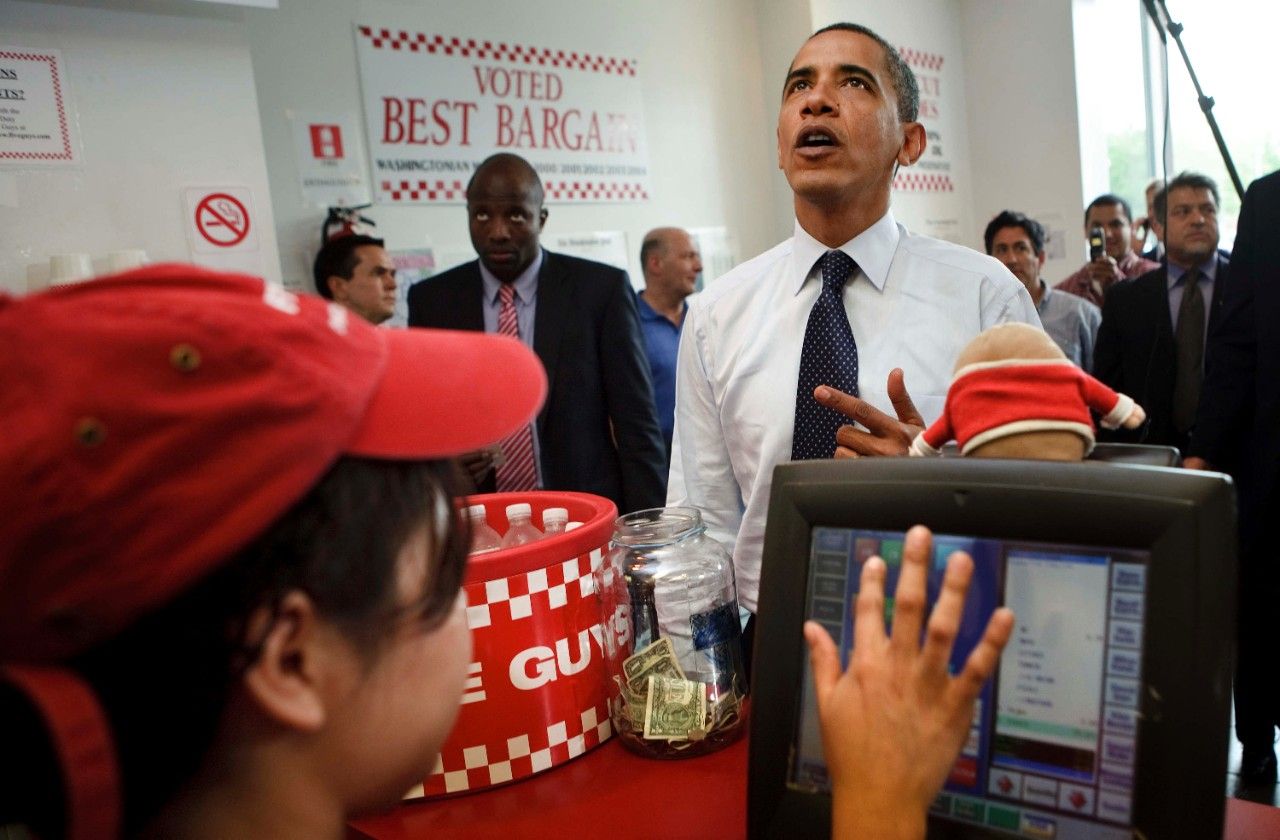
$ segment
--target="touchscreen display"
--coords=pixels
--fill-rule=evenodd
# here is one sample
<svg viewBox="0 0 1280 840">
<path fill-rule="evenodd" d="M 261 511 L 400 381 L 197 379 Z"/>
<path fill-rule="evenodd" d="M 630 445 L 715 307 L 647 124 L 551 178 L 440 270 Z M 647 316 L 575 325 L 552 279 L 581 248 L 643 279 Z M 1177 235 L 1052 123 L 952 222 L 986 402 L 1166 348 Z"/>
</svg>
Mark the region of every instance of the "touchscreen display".
<svg viewBox="0 0 1280 840">
<path fill-rule="evenodd" d="M 1005 604 L 1016 612 L 1015 629 L 995 675 L 979 695 L 968 740 L 932 810 L 944 819 L 982 825 L 1009 836 L 1068 840 L 1130 837 L 1134 771 L 1140 748 L 1137 723 L 1142 681 L 1142 649 L 1148 552 L 936 534 L 928 579 L 928 603 L 936 601 L 947 556 L 960 549 L 974 557 L 974 574 L 952 658 L 955 673 L 978 640 L 993 610 Z M 891 621 L 903 541 L 903 533 L 818 527 L 813 529 L 807 596 L 807 615 L 827 627 L 846 662 L 853 643 L 851 601 L 857 594 L 862 563 L 876 554 L 886 561 L 886 622 Z M 811 677 L 806 655 L 803 694 L 788 777 L 791 787 L 808 791 L 829 789 Z"/>
</svg>

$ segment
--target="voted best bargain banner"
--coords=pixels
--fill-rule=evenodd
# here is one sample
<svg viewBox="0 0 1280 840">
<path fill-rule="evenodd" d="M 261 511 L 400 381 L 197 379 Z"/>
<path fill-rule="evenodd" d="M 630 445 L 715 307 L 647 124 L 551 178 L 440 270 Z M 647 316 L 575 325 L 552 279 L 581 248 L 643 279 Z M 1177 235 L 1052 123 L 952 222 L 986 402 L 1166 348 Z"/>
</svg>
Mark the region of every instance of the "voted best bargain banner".
<svg viewBox="0 0 1280 840">
<path fill-rule="evenodd" d="M 535 167 L 543 181 L 547 200 L 561 203 L 640 202 L 649 200 L 649 169 L 636 61 L 590 52 L 357 24 L 355 31 L 375 200 L 384 204 L 464 204 L 464 188 L 476 166 L 492 153 L 509 152 L 522 156 Z"/>
</svg>

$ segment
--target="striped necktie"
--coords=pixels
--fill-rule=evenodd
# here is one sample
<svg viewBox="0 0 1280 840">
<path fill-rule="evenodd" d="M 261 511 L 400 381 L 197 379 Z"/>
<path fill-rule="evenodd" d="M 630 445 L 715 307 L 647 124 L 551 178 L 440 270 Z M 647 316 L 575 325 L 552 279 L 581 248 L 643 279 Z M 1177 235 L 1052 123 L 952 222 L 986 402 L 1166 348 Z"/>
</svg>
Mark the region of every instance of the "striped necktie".
<svg viewBox="0 0 1280 840">
<path fill-rule="evenodd" d="M 500 446 L 505 460 L 496 469 L 496 488 L 498 492 L 516 492 L 536 489 L 538 483 L 534 452 L 532 424 L 528 424 L 501 441 Z M 502 283 L 499 290 L 500 308 L 498 318 L 498 334 L 510 336 L 519 339 L 518 321 L 514 301 L 514 289 L 511 283 Z"/>
</svg>

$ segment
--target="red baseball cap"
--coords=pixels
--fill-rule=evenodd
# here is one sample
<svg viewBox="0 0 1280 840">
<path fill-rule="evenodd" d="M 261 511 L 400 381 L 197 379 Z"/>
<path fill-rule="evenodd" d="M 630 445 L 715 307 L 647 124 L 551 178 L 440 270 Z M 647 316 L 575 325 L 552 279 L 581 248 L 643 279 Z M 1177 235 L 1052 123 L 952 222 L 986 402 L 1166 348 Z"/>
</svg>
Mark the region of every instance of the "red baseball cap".
<svg viewBox="0 0 1280 840">
<path fill-rule="evenodd" d="M 160 265 L 20 298 L 0 295 L 0 506 L 0 673 L 25 689 L 46 716 L 65 770 L 85 780 L 69 779 L 69 836 L 101 834 L 109 825 L 79 815 L 115 797 L 113 760 L 104 720 L 86 687 L 57 664 L 108 639 L 233 556 L 304 496 L 342 455 L 408 460 L 449 457 L 496 442 L 532 419 L 546 394 L 546 378 L 538 358 L 517 339 L 471 332 L 377 329 L 336 304 L 244 275 L 219 273 L 184 265 Z M 105 749 L 110 768 L 91 758 Z M 81 736 L 95 728 L 106 743 Z"/>
</svg>

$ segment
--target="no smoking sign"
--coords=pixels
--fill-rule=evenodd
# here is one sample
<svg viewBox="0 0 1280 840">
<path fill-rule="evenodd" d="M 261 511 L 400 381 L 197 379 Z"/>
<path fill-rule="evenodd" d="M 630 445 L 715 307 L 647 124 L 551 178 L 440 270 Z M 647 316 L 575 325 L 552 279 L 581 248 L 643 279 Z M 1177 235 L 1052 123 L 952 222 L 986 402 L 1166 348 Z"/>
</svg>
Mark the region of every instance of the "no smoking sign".
<svg viewBox="0 0 1280 840">
<path fill-rule="evenodd" d="M 247 188 L 189 188 L 184 190 L 188 238 L 193 251 L 198 253 L 213 254 L 258 250 L 258 240 L 251 193 Z"/>
</svg>

